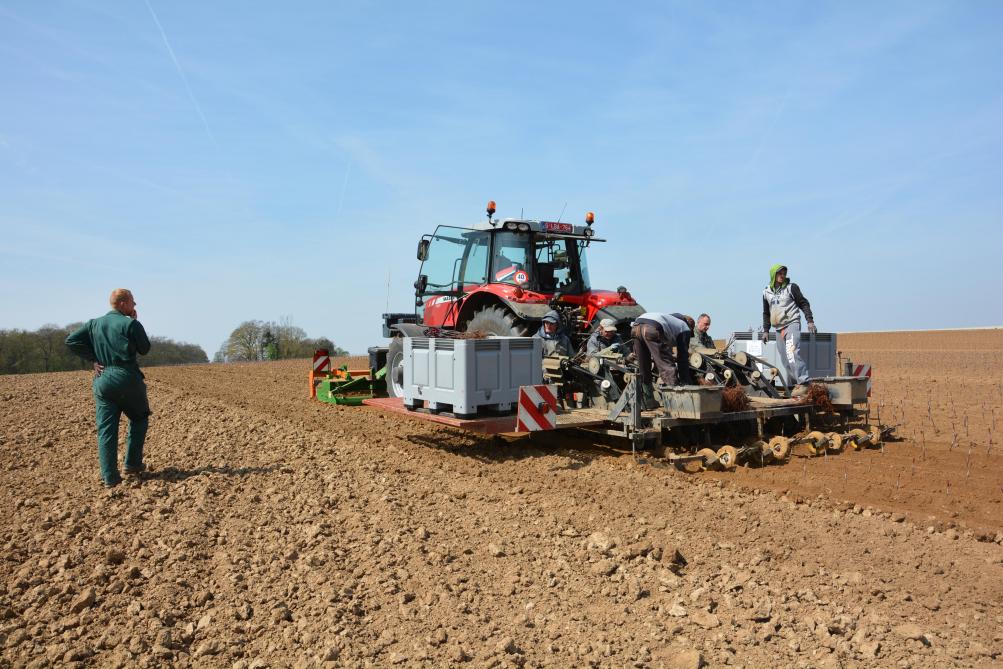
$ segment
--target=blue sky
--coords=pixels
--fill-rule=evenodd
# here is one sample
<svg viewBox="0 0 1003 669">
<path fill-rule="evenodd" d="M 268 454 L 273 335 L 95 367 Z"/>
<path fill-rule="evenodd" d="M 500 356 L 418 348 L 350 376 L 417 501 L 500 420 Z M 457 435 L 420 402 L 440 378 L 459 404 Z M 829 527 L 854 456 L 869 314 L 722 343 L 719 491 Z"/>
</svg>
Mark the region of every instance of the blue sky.
<svg viewBox="0 0 1003 669">
<path fill-rule="evenodd" d="M 131 287 L 149 333 L 200 344 L 211 356 L 241 320 L 290 318 L 312 336 L 325 335 L 354 353 L 380 342 L 380 312 L 390 310 L 407 310 L 412 303 L 416 240 L 439 225 L 482 221 L 484 202 L 495 199 L 501 215 L 554 219 L 566 205 L 565 221 L 596 211 L 598 232 L 610 242 L 591 249 L 592 284 L 611 289 L 623 283 L 651 311 L 711 312 L 715 337 L 758 322 L 768 266 L 783 261 L 811 301 L 820 330 L 844 331 L 1003 325 L 998 265 L 1003 214 L 1003 4 L 997 2 L 663 3 L 427 3 L 101 2 L 6 1 L 0 11 L 0 328 L 63 324 L 100 315 L 112 287 Z"/>
</svg>

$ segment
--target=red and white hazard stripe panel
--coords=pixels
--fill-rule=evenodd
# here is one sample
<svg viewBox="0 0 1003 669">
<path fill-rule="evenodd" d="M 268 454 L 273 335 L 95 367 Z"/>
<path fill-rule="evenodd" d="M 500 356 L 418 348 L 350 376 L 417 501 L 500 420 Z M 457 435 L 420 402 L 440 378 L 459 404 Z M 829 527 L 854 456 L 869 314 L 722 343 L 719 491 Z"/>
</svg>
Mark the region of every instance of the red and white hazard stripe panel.
<svg viewBox="0 0 1003 669">
<path fill-rule="evenodd" d="M 852 377 L 853 375 L 858 377 L 863 376 L 867 378 L 867 396 L 870 397 L 872 388 L 872 372 L 870 364 L 862 364 L 854 366 Z"/>
<path fill-rule="evenodd" d="M 545 385 L 524 386 L 520 387 L 518 403 L 516 432 L 528 432 L 554 429 L 556 425 L 557 409 L 557 385 Z"/>
<path fill-rule="evenodd" d="M 309 389 L 311 397 L 316 397 L 316 388 L 323 376 L 331 372 L 331 364 L 328 350 L 324 349 L 319 349 L 314 353 L 311 371 L 309 377 Z"/>
<path fill-rule="evenodd" d="M 327 350 L 317 350 L 313 357 L 313 370 L 315 374 L 329 373 L 331 369 L 330 358 Z"/>
</svg>

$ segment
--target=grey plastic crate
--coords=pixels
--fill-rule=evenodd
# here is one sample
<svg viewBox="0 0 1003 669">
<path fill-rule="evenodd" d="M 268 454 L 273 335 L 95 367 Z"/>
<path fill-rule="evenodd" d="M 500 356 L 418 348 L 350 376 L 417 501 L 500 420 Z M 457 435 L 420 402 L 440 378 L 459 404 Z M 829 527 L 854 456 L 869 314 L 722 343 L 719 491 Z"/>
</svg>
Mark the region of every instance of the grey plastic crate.
<svg viewBox="0 0 1003 669">
<path fill-rule="evenodd" d="M 819 380 L 826 385 L 832 404 L 842 406 L 851 406 L 855 404 L 862 404 L 867 402 L 867 377 L 841 376 L 839 377 L 827 377 Z"/>
<path fill-rule="evenodd" d="M 836 376 L 837 340 L 837 333 L 813 333 L 801 332 L 801 355 L 806 364 L 809 377 L 814 378 Z M 777 332 L 769 333 L 769 341 L 764 344 L 760 339 L 761 332 L 734 332 L 728 349 L 730 353 L 743 351 L 762 359 L 779 370 L 777 381 L 781 386 L 786 383 L 785 370 L 777 344 Z M 790 386 L 797 382 L 792 380 Z"/>
<path fill-rule="evenodd" d="M 543 380 L 542 355 L 542 340 L 534 337 L 494 337 L 481 339 L 415 338 L 405 337 L 403 363 L 404 405 L 412 409 L 419 407 L 423 401 L 431 411 L 450 411 L 458 416 L 472 416 L 483 410 L 499 413 L 514 412 L 520 386 L 541 384 Z"/>
<path fill-rule="evenodd" d="M 678 418 L 697 419 L 717 414 L 721 411 L 723 386 L 706 386 L 690 385 L 676 387 L 666 390 L 661 390 L 664 407 L 672 418 Z"/>
</svg>

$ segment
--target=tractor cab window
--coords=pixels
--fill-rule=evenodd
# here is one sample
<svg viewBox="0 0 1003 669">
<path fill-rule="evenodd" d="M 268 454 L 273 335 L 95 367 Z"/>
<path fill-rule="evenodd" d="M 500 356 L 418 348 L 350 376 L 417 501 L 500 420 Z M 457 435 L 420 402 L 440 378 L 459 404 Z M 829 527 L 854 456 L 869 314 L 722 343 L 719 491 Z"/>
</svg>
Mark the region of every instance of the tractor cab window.
<svg viewBox="0 0 1003 669">
<path fill-rule="evenodd" d="M 580 240 L 576 242 L 578 258 L 578 263 L 580 268 L 581 282 L 582 292 L 590 290 L 590 280 L 586 254 L 587 242 Z"/>
<path fill-rule="evenodd" d="M 492 282 L 503 283 L 514 285 L 526 286 L 531 281 L 530 252 L 530 235 L 504 231 L 495 233 L 490 273 Z"/>
<path fill-rule="evenodd" d="M 559 291 L 566 294 L 577 294 L 589 289 L 589 280 L 583 243 L 565 238 L 537 238 L 535 252 L 539 289 L 544 292 L 550 293 Z"/>
<path fill-rule="evenodd" d="M 420 274 L 427 277 L 424 294 L 441 294 L 454 292 L 459 290 L 461 283 L 460 270 L 470 241 L 465 237 L 466 230 L 440 226 L 431 238 L 426 258 L 421 266 Z"/>
<path fill-rule="evenodd" d="M 488 256 L 490 235 L 484 232 L 471 232 L 465 234 L 468 244 L 462 270 L 462 282 L 463 286 L 482 285 L 487 283 Z"/>
<path fill-rule="evenodd" d="M 549 293 L 558 291 L 567 292 L 575 292 L 577 278 L 573 269 L 573 263 L 568 251 L 568 239 L 547 239 L 536 241 L 536 262 L 539 286 L 541 291 Z"/>
</svg>

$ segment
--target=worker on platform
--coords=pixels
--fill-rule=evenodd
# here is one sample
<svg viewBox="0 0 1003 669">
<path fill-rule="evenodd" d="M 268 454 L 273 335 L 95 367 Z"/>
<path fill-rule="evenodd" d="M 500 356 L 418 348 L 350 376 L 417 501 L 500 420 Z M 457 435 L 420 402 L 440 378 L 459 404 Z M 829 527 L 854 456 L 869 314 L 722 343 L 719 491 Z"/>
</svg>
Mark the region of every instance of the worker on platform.
<svg viewBox="0 0 1003 669">
<path fill-rule="evenodd" d="M 543 340 L 543 356 L 550 356 L 555 355 L 568 356 L 572 355 L 572 345 L 569 336 L 562 330 L 560 316 L 556 310 L 550 310 L 543 316 L 541 326 L 535 335 Z"/>
<path fill-rule="evenodd" d="M 693 338 L 691 340 L 689 346 L 691 351 L 697 348 L 710 349 L 715 349 L 714 339 L 708 333 L 711 322 L 710 316 L 703 312 L 697 319 Z"/>
<path fill-rule="evenodd" d="M 652 362 L 657 367 L 661 388 L 667 388 L 679 385 L 693 385 L 693 379 L 687 356 L 692 332 L 687 321 L 672 314 L 646 312 L 637 318 L 632 324 L 633 349 L 638 363 L 641 380 L 644 405 L 646 409 L 656 408 L 658 404 L 654 397 L 651 374 Z"/>
<path fill-rule="evenodd" d="M 613 319 L 605 318 L 600 321 L 599 325 L 586 342 L 586 354 L 588 358 L 598 354 L 602 351 L 614 346 L 618 347 L 622 345 L 622 340 L 617 331 L 616 323 Z"/>
<path fill-rule="evenodd" d="M 125 413 L 130 420 L 124 466 L 126 474 L 138 477 L 145 468 L 143 450 L 150 412 L 144 376 L 137 363 L 136 354 L 145 355 L 150 351 L 151 344 L 136 312 L 136 303 L 131 292 L 125 289 L 116 289 L 110 295 L 111 310 L 103 316 L 89 321 L 67 337 L 66 344 L 73 353 L 93 363 L 94 375 L 92 390 L 95 399 L 99 463 L 104 486 L 111 487 L 121 482 L 118 464 L 118 439 L 121 414 Z"/>
<path fill-rule="evenodd" d="M 801 315 L 803 311 L 807 322 L 808 331 L 813 334 L 817 332 L 810 306 L 797 284 L 790 282 L 787 276 L 787 267 L 781 264 L 774 264 L 770 270 L 770 284 L 763 290 L 763 327 L 762 340 L 765 344 L 769 339 L 769 333 L 771 326 L 777 330 L 778 353 L 785 370 L 785 377 L 788 388 L 794 383 L 795 387 L 792 395 L 796 396 L 805 393 L 808 379 L 807 367 L 800 353 L 801 325 Z"/>
</svg>

